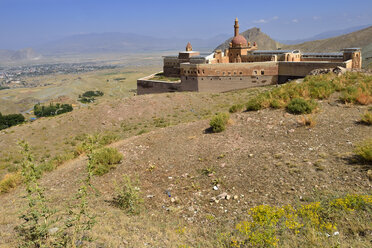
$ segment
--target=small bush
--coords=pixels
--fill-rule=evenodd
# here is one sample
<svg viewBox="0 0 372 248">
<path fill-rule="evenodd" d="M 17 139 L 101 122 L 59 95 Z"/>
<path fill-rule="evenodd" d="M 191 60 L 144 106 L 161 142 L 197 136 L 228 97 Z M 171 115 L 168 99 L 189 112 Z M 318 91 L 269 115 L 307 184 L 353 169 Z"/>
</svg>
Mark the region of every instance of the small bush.
<svg viewBox="0 0 372 248">
<path fill-rule="evenodd" d="M 77 145 L 74 152 L 75 156 L 78 156 L 88 151 L 88 148 L 92 145 L 93 149 L 97 149 L 109 144 L 113 143 L 114 141 L 118 140 L 119 136 L 114 133 L 108 132 L 102 132 L 104 133 L 100 133 L 92 135 L 88 135 L 84 134 L 85 135 L 79 135 L 75 137 L 76 140 L 83 141 Z"/>
<path fill-rule="evenodd" d="M 115 168 L 117 164 L 119 164 L 123 156 L 114 148 L 105 147 L 97 150 L 93 151 L 91 155 L 92 167 L 92 173 L 95 175 L 102 175 L 107 173 L 111 169 Z"/>
<path fill-rule="evenodd" d="M 368 112 L 366 112 L 366 113 L 362 115 L 361 122 L 367 125 L 372 125 L 372 113 Z"/>
<path fill-rule="evenodd" d="M 249 111 L 257 111 L 261 109 L 262 109 L 262 103 L 260 99 L 258 98 L 252 98 L 254 99 L 250 99 L 247 103 L 246 106 L 246 110 Z"/>
<path fill-rule="evenodd" d="M 227 113 L 217 113 L 210 121 L 210 128 L 213 133 L 216 133 L 224 131 L 228 122 L 229 118 L 229 114 Z"/>
<path fill-rule="evenodd" d="M 367 162 L 371 163 L 372 161 L 372 139 L 369 139 L 361 143 L 357 146 L 355 150 L 355 154 Z"/>
<path fill-rule="evenodd" d="M 240 111 L 244 109 L 244 105 L 242 104 L 236 104 L 232 105 L 229 109 L 230 114 L 231 113 L 235 113 Z"/>
<path fill-rule="evenodd" d="M 119 185 L 117 185 L 116 190 L 116 195 L 113 199 L 113 204 L 117 207 L 123 210 L 127 211 L 127 213 L 132 214 L 139 214 L 141 209 L 141 206 L 143 202 L 143 200 L 140 195 L 140 189 L 135 185 L 133 183 L 129 177 L 130 176 L 124 175 L 123 176 L 123 182 Z M 134 183 L 137 184 L 139 183 Z"/>
<path fill-rule="evenodd" d="M 289 103 L 286 108 L 289 113 L 296 114 L 310 114 L 314 109 L 316 107 L 316 103 L 312 101 L 306 101 L 305 99 L 301 98 L 293 98 Z"/>
<path fill-rule="evenodd" d="M 2 180 L 0 182 L 0 193 L 4 193 L 9 192 L 10 189 L 14 188 L 19 184 L 21 183 L 22 179 L 20 173 L 9 173 L 11 174 L 6 174 Z"/>
</svg>

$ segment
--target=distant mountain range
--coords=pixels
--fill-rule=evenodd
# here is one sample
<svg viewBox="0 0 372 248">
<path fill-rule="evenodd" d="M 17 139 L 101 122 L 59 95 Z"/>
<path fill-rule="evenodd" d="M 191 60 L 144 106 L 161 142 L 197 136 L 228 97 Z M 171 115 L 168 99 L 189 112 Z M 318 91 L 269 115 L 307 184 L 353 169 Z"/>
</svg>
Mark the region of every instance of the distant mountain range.
<svg viewBox="0 0 372 248">
<path fill-rule="evenodd" d="M 41 58 L 41 55 L 37 53 L 31 48 L 24 48 L 26 49 L 16 50 L 18 51 L 8 50 L 0 50 L 0 61 L 3 62 L 13 62 L 22 61 L 37 60 Z"/>
<path fill-rule="evenodd" d="M 140 52 L 153 51 L 176 50 L 182 50 L 182 48 L 186 46 L 187 42 L 191 42 L 192 45 L 199 50 L 208 50 L 218 44 L 220 40 L 227 38 L 229 35 L 220 35 L 207 39 L 191 39 L 169 38 L 159 38 L 129 33 L 96 33 L 92 34 L 84 34 L 71 36 L 52 42 L 34 48 L 39 52 L 46 55 L 71 54 L 100 53 L 127 52 Z"/>
<path fill-rule="evenodd" d="M 40 59 L 42 55 L 46 57 L 60 55 L 67 55 L 116 53 L 120 52 L 127 53 L 180 50 L 183 50 L 187 43 L 190 41 L 194 49 L 203 52 L 210 51 L 214 48 L 223 50 L 228 47 L 232 37 L 226 34 L 217 35 L 208 39 L 159 38 L 129 33 L 94 33 L 69 36 L 37 47 L 24 49 L 18 51 L 0 50 L 0 62 L 14 62 Z M 298 49 L 304 52 L 325 52 L 338 51 L 343 48 L 352 47 L 361 47 L 363 52 L 363 57 L 367 62 L 372 60 L 372 27 L 360 26 L 347 29 L 334 31 L 325 32 L 308 39 L 298 40 L 296 42 L 312 39 L 313 40 L 289 45 L 284 43 L 291 43 L 296 41 L 282 41 L 283 43 L 274 40 L 268 35 L 264 33 L 258 28 L 252 28 L 240 33 L 250 42 L 257 42 L 258 46 L 260 50 L 275 50 L 279 48 L 286 49 Z M 341 35 L 329 38 L 330 36 Z"/>
</svg>

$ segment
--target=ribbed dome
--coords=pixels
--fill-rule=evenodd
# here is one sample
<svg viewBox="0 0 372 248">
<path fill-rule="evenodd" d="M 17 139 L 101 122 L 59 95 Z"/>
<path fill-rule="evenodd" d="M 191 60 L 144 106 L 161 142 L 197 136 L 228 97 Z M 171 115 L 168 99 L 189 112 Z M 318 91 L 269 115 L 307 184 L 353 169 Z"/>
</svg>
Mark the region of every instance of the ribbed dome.
<svg viewBox="0 0 372 248">
<path fill-rule="evenodd" d="M 237 36 L 233 38 L 232 43 L 232 45 L 240 45 L 247 46 L 247 41 L 244 36 L 240 35 L 237 35 Z"/>
</svg>

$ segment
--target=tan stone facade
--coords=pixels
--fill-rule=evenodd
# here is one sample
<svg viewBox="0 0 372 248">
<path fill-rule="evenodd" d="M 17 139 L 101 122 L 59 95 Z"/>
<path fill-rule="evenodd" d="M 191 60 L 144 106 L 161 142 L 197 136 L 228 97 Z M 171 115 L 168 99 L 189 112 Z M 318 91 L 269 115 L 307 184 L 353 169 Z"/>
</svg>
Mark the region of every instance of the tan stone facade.
<svg viewBox="0 0 372 248">
<path fill-rule="evenodd" d="M 179 53 L 178 56 L 168 56 L 164 58 L 163 75 L 169 77 L 178 77 L 181 81 L 173 82 L 168 82 L 152 80 L 150 76 L 137 80 L 137 93 L 142 94 L 183 91 L 221 92 L 245 88 L 274 84 L 283 83 L 291 79 L 304 77 L 310 73 L 313 69 L 333 68 L 339 66 L 347 68 L 361 68 L 361 50 L 358 48 L 349 48 L 337 53 L 302 53 L 297 50 L 272 50 L 274 51 L 258 50 L 257 43 L 248 43 L 243 36 L 239 34 L 239 24 L 237 18 L 234 27 L 234 37 L 231 42 L 229 48 L 224 51 L 218 50 L 211 54 L 207 54 L 203 55 L 193 50 L 190 43 L 187 44 L 185 51 Z"/>
</svg>

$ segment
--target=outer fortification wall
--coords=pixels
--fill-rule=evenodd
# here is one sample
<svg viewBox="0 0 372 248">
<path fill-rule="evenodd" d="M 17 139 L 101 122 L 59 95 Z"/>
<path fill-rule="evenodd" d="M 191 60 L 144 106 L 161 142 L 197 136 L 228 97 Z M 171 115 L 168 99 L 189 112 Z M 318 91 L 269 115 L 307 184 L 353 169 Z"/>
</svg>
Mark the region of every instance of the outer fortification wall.
<svg viewBox="0 0 372 248">
<path fill-rule="evenodd" d="M 328 69 L 338 67 L 338 66 L 346 68 L 351 68 L 351 64 L 352 62 L 350 59 L 349 61 L 341 62 L 331 62 L 321 61 L 313 62 L 315 61 L 309 62 L 279 62 L 279 71 L 278 76 L 279 74 L 278 81 L 279 83 L 283 83 L 290 79 L 302 78 L 309 74 L 312 70 L 317 69 Z"/>
<path fill-rule="evenodd" d="M 155 74 L 148 76 L 137 80 L 137 94 L 140 95 L 146 94 L 161 93 L 171 92 L 192 91 L 198 91 L 198 88 L 197 81 L 193 82 L 188 82 L 186 83 L 181 81 L 169 82 L 164 81 L 152 80 L 151 79 Z"/>
</svg>

